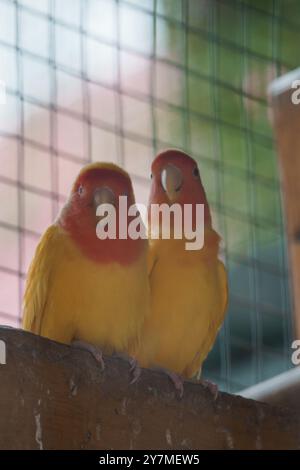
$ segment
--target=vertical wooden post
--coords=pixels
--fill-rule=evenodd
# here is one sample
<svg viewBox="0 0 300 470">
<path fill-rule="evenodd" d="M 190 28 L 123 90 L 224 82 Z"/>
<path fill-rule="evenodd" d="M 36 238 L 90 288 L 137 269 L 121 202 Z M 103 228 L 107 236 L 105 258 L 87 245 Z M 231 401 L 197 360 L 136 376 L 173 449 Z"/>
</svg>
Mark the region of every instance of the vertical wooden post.
<svg viewBox="0 0 300 470">
<path fill-rule="evenodd" d="M 271 101 L 272 108 L 273 124 L 277 141 L 277 145 L 279 156 L 279 160 L 281 183 L 285 213 L 292 282 L 295 320 L 295 335 L 300 339 L 300 104 L 296 103 L 295 98 L 300 98 L 300 68 L 273 81 L 269 89 L 269 94 Z"/>
</svg>

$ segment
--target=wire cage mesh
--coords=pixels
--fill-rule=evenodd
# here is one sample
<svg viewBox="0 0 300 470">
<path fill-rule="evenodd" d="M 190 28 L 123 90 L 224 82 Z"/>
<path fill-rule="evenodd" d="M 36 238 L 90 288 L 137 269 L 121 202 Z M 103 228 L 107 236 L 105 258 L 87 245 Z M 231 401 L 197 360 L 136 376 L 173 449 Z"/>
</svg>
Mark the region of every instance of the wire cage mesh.
<svg viewBox="0 0 300 470">
<path fill-rule="evenodd" d="M 0 106 L 0 305 L 1 324 L 20 325 L 24 284 L 27 269 L 40 235 L 56 216 L 68 193 L 72 181 L 83 164 L 97 160 L 114 161 L 125 167 L 131 174 L 138 202 L 146 202 L 149 188 L 149 175 L 151 160 L 158 150 L 171 146 L 181 148 L 196 157 L 213 212 L 214 224 L 223 237 L 222 255 L 225 259 L 230 281 L 229 313 L 214 348 L 205 364 L 204 375 L 217 382 L 222 389 L 234 392 L 274 375 L 290 367 L 290 346 L 293 334 L 283 220 L 276 157 L 268 110 L 266 86 L 274 78 L 299 64 L 297 45 L 300 41 L 300 5 L 298 1 L 269 0 L 264 1 L 204 0 L 0 0 L 0 80 L 6 89 L 5 101 Z"/>
</svg>

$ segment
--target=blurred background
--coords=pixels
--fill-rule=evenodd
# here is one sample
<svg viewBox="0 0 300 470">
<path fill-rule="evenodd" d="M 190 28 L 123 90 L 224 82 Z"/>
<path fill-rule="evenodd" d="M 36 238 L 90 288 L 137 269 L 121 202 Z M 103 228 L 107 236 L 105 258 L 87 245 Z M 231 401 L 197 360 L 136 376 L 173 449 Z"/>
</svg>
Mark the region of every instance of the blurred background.
<svg viewBox="0 0 300 470">
<path fill-rule="evenodd" d="M 272 79 L 298 66 L 300 57 L 300 2 L 295 0 L 51 0 L 0 0 L 0 82 L 6 86 L 6 97 L 0 108 L 0 324 L 20 326 L 22 296 L 27 269 L 41 234 L 54 219 L 69 193 L 71 183 L 83 164 L 97 160 L 114 161 L 124 166 L 132 176 L 137 202 L 147 202 L 151 161 L 158 150 L 171 146 L 183 149 L 196 158 L 213 212 L 214 226 L 223 235 L 222 254 L 230 277 L 230 302 L 228 316 L 213 350 L 205 364 L 204 376 L 218 383 L 221 389 L 235 392 L 273 376 L 291 367 L 291 346 L 293 331 L 285 237 L 277 161 L 271 127 L 266 89 Z"/>
</svg>

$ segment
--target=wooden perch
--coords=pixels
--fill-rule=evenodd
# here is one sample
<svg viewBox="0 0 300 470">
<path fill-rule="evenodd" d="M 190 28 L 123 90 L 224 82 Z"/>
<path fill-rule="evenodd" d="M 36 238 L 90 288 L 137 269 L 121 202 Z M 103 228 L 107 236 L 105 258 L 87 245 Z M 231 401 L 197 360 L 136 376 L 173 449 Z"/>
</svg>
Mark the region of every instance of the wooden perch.
<svg viewBox="0 0 300 470">
<path fill-rule="evenodd" d="M 0 449 L 7 449 L 291 449 L 300 447 L 300 417 L 289 411 L 221 392 L 215 402 L 210 392 L 201 385 L 189 382 L 185 384 L 184 398 L 180 400 L 166 374 L 143 369 L 141 379 L 134 385 L 129 385 L 129 364 L 121 359 L 105 357 L 106 369 L 102 372 L 90 354 L 22 331 L 9 328 L 0 328 L 0 339 L 6 343 L 6 365 L 0 365 L 1 382 L 0 397 Z"/>
</svg>

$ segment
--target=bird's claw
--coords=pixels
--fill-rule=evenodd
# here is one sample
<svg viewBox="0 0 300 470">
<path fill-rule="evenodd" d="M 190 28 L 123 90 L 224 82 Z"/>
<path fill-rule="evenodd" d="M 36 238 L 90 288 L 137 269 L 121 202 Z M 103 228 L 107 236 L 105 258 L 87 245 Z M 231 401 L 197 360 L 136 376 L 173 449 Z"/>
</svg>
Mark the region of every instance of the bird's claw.
<svg viewBox="0 0 300 470">
<path fill-rule="evenodd" d="M 129 360 L 130 366 L 130 377 L 131 375 L 130 385 L 131 385 L 137 382 L 141 375 L 141 369 L 136 359 L 132 358 Z"/>
<path fill-rule="evenodd" d="M 178 393 L 180 400 L 183 396 L 184 392 L 184 384 L 183 380 L 181 376 L 173 372 L 167 370 L 166 373 L 174 385 L 176 390 Z"/>
<path fill-rule="evenodd" d="M 218 396 L 219 388 L 218 390 L 218 385 L 213 382 L 206 380 L 201 380 L 200 383 L 206 388 L 210 391 L 213 396 L 213 399 L 216 400 Z"/>
<path fill-rule="evenodd" d="M 102 351 L 97 347 L 89 343 L 83 341 L 77 340 L 76 340 L 72 342 L 72 346 L 89 352 L 94 358 L 99 365 L 100 363 L 101 369 L 102 373 L 103 372 L 105 368 L 105 364 L 103 358 Z"/>
</svg>

